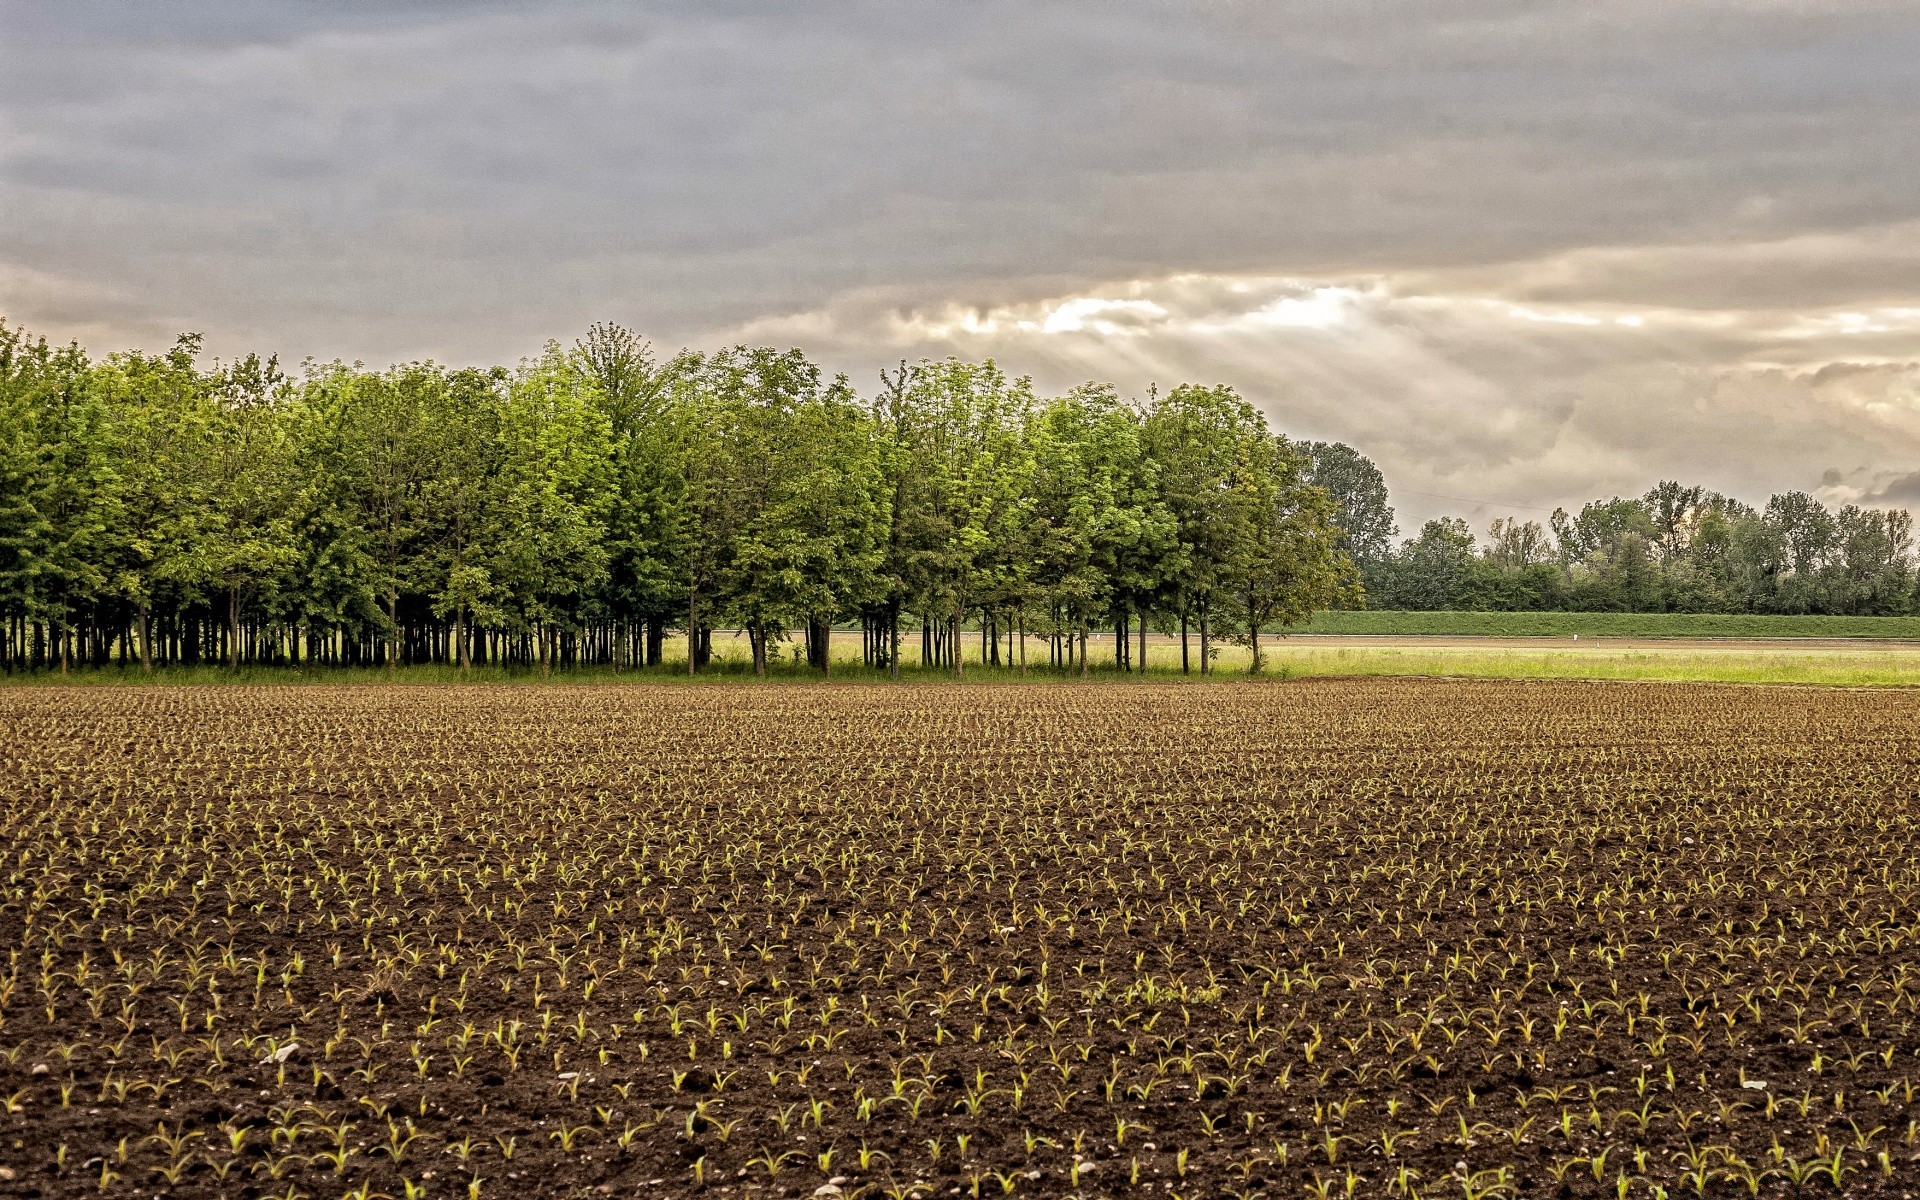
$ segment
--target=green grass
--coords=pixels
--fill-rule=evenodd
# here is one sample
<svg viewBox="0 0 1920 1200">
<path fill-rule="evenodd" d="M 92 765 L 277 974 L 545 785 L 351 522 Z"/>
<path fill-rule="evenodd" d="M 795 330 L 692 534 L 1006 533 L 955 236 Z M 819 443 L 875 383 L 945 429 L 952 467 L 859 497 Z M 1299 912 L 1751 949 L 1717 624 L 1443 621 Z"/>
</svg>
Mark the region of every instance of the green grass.
<svg viewBox="0 0 1920 1200">
<path fill-rule="evenodd" d="M 1349 612 L 1328 615 L 1300 632 L 1377 636 L 1332 643 L 1312 637 L 1263 638 L 1269 677 L 1434 676 L 1482 678 L 1651 680 L 1920 687 L 1920 645 L 1810 645 L 1794 637 L 1920 637 L 1920 618 L 1746 617 L 1672 615 Z M 715 661 L 694 678 L 685 675 L 683 639 L 669 639 L 663 667 L 620 671 L 600 667 L 543 674 L 530 668 L 417 666 L 388 671 L 377 668 L 162 668 L 149 675 L 136 668 L 0 675 L 0 685 L 212 685 L 545 684 L 752 684 L 746 640 L 725 635 L 714 640 Z M 1047 669 L 1043 641 L 1029 640 L 1029 673 L 980 665 L 978 636 L 963 638 L 969 658 L 965 679 L 968 683 L 1073 682 L 1078 672 Z M 836 634 L 833 683 L 883 683 L 888 675 L 860 665 L 858 634 Z M 1150 649 L 1151 681 L 1199 680 L 1198 674 L 1181 676 L 1178 644 L 1157 638 Z M 821 683 L 821 677 L 797 661 L 790 645 L 774 656 L 772 679 L 789 683 Z M 1245 646 L 1218 646 L 1215 679 L 1245 679 L 1250 656 Z M 1094 680 L 1140 681 L 1111 668 L 1111 634 L 1093 644 Z M 951 683 L 950 671 L 907 666 L 904 682 Z M 1448 641 L 1443 636 L 1539 638 L 1535 643 Z M 1776 638 L 1776 641 L 1662 642 L 1658 638 Z M 916 637 L 903 640 L 909 657 L 918 651 Z"/>
<path fill-rule="evenodd" d="M 1384 638 L 1372 644 L 1329 644 L 1305 638 L 1267 641 L 1268 678 L 1380 676 L 1433 676 L 1477 678 L 1626 680 L 1920 687 L 1920 646 L 1811 646 L 1784 641 L 1771 645 L 1732 642 L 1723 647 L 1693 643 L 1626 645 L 1599 640 L 1492 646 Z M 586 669 L 541 675 L 537 671 L 479 667 L 465 674 L 451 667 L 404 667 L 392 673 L 379 669 L 165 668 L 149 674 L 112 669 L 0 676 L 3 685 L 299 685 L 584 684 L 753 685 L 749 664 L 730 655 L 692 679 L 675 663 L 649 670 Z M 828 681 L 792 661 L 777 663 L 772 676 L 774 683 L 835 685 L 885 682 L 887 675 L 839 657 Z M 1200 676 L 1179 674 L 1177 646 L 1155 644 L 1148 682 L 1199 682 Z M 1213 678 L 1222 682 L 1247 679 L 1248 651 L 1230 646 L 1221 649 Z M 970 661 L 964 680 L 972 684 L 1014 683 L 1024 678 L 1012 668 L 989 668 Z M 1078 673 L 1048 670 L 1042 663 L 1031 667 L 1025 682 L 1072 685 Z M 909 667 L 902 675 L 907 684 L 954 682 L 949 671 Z M 1095 682 L 1141 682 L 1101 664 L 1091 672 Z"/>
<path fill-rule="evenodd" d="M 1270 657 L 1269 672 L 1290 677 L 1431 676 L 1474 678 L 1615 680 L 1852 686 L 1920 686 L 1920 647 L 1879 650 L 1760 648 L 1745 646 L 1719 651 L 1710 648 L 1608 647 L 1603 643 L 1589 643 L 1590 648 L 1479 647 L 1465 646 L 1426 648 L 1404 645 L 1313 647 L 1296 642 Z"/>
<path fill-rule="evenodd" d="M 1293 633 L 1359 635 L 1495 636 L 1685 638 L 1831 638 L 1920 639 L 1920 616 L 1883 617 L 1696 614 L 1336 611 L 1317 614 L 1310 623 L 1294 628 Z"/>
</svg>

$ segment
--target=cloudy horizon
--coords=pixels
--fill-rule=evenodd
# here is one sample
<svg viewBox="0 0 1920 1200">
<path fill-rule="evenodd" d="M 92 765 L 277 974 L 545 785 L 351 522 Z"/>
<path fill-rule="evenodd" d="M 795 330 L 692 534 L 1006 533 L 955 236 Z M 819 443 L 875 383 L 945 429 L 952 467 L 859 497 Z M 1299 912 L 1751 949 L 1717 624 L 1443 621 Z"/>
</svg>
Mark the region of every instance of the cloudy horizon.
<svg viewBox="0 0 1920 1200">
<path fill-rule="evenodd" d="M 1794 488 L 1840 502 L 1920 506 L 1920 12 L 1868 0 L 1346 0 L 1110 0 L 1102 4 L 819 0 L 647 4 L 209 3 L 63 5 L 0 0 L 0 316 L 101 353 L 203 331 L 210 352 L 387 361 L 507 362 L 604 319 L 631 326 L 665 349 L 749 340 L 798 345 L 869 392 L 881 367 L 918 355 L 992 356 L 1051 392 L 1094 377 L 1136 392 L 1186 381 L 1233 384 L 1290 436 L 1346 440 L 1381 464 L 1407 532 L 1427 515 L 1526 516 L 1679 477 L 1755 501 Z"/>
</svg>

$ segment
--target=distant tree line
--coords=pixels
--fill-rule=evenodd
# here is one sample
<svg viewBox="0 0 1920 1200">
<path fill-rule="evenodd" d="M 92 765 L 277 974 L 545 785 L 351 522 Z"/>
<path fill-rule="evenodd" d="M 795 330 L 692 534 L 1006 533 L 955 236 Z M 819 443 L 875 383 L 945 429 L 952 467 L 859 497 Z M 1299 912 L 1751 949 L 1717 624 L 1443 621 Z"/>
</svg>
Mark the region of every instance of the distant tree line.
<svg viewBox="0 0 1920 1200">
<path fill-rule="evenodd" d="M 0 323 L 0 661 L 10 669 L 65 669 L 72 664 L 660 665 L 669 632 L 687 634 L 687 671 L 710 662 L 714 629 L 744 630 L 758 671 L 789 641 L 823 671 L 832 627 L 859 625 L 867 664 L 898 672 L 904 660 L 961 672 L 963 634 L 990 663 L 1038 662 L 1086 672 L 1091 629 L 1112 628 L 1115 664 L 1143 670 L 1148 628 L 1180 633 L 1183 665 L 1205 671 L 1219 639 L 1249 643 L 1259 670 L 1261 633 L 1362 598 L 1333 497 L 1314 481 L 1329 468 L 1281 436 L 1227 386 L 1181 386 L 1134 401 L 1096 383 L 1047 399 L 989 362 L 920 361 L 883 374 L 875 395 L 863 396 L 795 351 L 749 346 L 658 359 L 635 334 L 607 324 L 510 369 L 312 364 L 289 376 L 272 358 L 207 363 L 192 335 L 160 354 L 129 351 L 95 359 Z"/>
<path fill-rule="evenodd" d="M 1776 614 L 1901 615 L 1919 611 L 1912 517 L 1906 511 L 1826 506 L 1806 492 L 1786 491 L 1758 508 L 1702 487 L 1663 480 L 1641 497 L 1590 501 L 1575 515 L 1556 509 L 1547 523 L 1506 517 L 1493 521 L 1482 542 L 1463 519 L 1428 520 L 1416 536 L 1394 544 L 1396 529 L 1385 482 L 1373 464 L 1343 444 L 1304 443 L 1311 460 L 1307 478 L 1331 493 L 1345 548 L 1362 574 L 1367 607 L 1398 610 L 1682 612 Z"/>
</svg>

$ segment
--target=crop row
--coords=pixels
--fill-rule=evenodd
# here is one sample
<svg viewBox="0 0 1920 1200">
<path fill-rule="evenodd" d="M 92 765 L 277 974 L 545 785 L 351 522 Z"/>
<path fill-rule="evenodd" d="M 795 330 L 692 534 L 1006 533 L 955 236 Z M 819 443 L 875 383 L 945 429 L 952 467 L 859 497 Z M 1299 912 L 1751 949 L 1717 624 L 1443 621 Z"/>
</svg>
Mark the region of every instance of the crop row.
<svg viewBox="0 0 1920 1200">
<path fill-rule="evenodd" d="M 1920 858 L 1913 787 L 1917 698 L 1900 693 L 1402 681 L 1271 686 L 914 689 L 259 689 L 40 692 L 0 698 L 5 860 L 0 860 L 0 1102 L 13 1134 L 0 1163 L 31 1194 L 299 1196 L 833 1195 L 1725 1195 L 1910 1189 L 1919 1173 Z"/>
</svg>

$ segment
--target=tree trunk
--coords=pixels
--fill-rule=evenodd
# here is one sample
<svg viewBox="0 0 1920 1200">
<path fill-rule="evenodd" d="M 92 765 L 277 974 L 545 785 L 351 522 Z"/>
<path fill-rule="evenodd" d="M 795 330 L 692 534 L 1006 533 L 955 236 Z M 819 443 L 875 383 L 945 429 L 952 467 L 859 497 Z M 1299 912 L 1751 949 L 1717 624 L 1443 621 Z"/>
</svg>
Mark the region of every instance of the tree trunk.
<svg viewBox="0 0 1920 1200">
<path fill-rule="evenodd" d="M 953 672 L 956 679 L 964 678 L 964 656 L 960 638 L 960 615 L 957 613 L 949 619 L 949 644 L 953 657 Z"/>
<path fill-rule="evenodd" d="M 1139 630 L 1138 639 L 1138 655 L 1137 672 L 1143 676 L 1147 675 L 1148 657 L 1148 617 L 1146 608 L 1143 604 L 1138 613 Z"/>
<path fill-rule="evenodd" d="M 1262 653 L 1259 640 L 1260 628 L 1260 622 L 1250 615 L 1248 622 L 1249 642 L 1251 654 L 1251 661 L 1249 671 L 1249 675 L 1258 675 L 1262 673 L 1263 666 Z"/>
<path fill-rule="evenodd" d="M 387 666 L 390 677 L 397 669 L 402 641 L 397 620 L 397 591 L 389 594 L 388 607 L 390 648 Z"/>
<path fill-rule="evenodd" d="M 749 634 L 754 674 L 758 677 L 764 677 L 767 673 L 766 636 L 764 626 L 761 622 L 755 621 L 749 627 Z"/>
<path fill-rule="evenodd" d="M 227 659 L 230 667 L 237 667 L 239 662 L 240 646 L 239 616 L 240 610 L 240 602 L 238 588 L 230 589 L 229 598 Z"/>
<path fill-rule="evenodd" d="M 687 640 L 687 675 L 692 676 L 696 670 L 698 635 L 698 623 L 697 588 L 690 587 L 688 603 Z"/>
<path fill-rule="evenodd" d="M 819 659 L 817 666 L 822 676 L 831 676 L 831 652 L 832 622 L 827 616 L 815 617 L 817 650 Z"/>
<path fill-rule="evenodd" d="M 1182 675 L 1190 674 L 1188 624 L 1188 610 L 1184 604 L 1180 612 L 1181 664 Z"/>
<path fill-rule="evenodd" d="M 1199 611 L 1201 664 L 1200 671 L 1203 677 L 1209 676 L 1211 672 L 1210 631 L 1210 614 L 1207 606 L 1203 602 Z"/>
<path fill-rule="evenodd" d="M 150 673 L 153 668 L 153 658 L 151 642 L 151 630 L 150 603 L 144 599 L 140 603 L 138 614 L 139 650 L 143 671 Z"/>
<path fill-rule="evenodd" d="M 890 679 L 896 681 L 900 680 L 900 607 L 897 602 L 890 605 L 888 618 L 889 632 L 888 666 Z"/>
<path fill-rule="evenodd" d="M 1019 647 L 1019 672 L 1024 677 L 1027 673 L 1027 633 L 1024 614 L 1024 608 L 1017 614 Z"/>
<path fill-rule="evenodd" d="M 1078 658 L 1079 672 L 1082 678 L 1086 678 L 1089 674 L 1090 668 L 1088 657 L 1089 628 L 1084 613 L 1081 613 L 1078 625 L 1079 644 L 1078 651 Z"/>
</svg>

